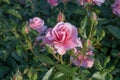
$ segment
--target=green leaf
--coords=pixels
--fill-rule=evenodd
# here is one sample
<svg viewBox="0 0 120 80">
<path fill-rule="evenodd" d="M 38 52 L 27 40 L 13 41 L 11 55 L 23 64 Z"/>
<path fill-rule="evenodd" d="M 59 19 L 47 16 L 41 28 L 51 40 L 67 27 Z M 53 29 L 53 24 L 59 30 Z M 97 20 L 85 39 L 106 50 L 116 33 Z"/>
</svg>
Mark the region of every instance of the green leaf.
<svg viewBox="0 0 120 80">
<path fill-rule="evenodd" d="M 16 79 L 17 80 L 23 80 L 23 78 L 22 73 L 18 70 L 14 76 Z"/>
<path fill-rule="evenodd" d="M 20 62 L 23 62 L 23 60 L 17 53 L 13 52 L 12 51 L 11 55 L 14 59 Z"/>
<path fill-rule="evenodd" d="M 118 27 L 110 25 L 110 26 L 107 27 L 107 29 L 111 32 L 109 33 L 113 34 L 113 36 L 119 39 L 120 39 L 120 29 Z"/>
<path fill-rule="evenodd" d="M 62 77 L 64 74 L 60 72 L 57 72 L 54 77 L 54 79 L 56 79 Z"/>
<path fill-rule="evenodd" d="M 105 36 L 105 31 L 103 30 L 101 35 L 99 41 L 103 39 Z"/>
<path fill-rule="evenodd" d="M 76 74 L 76 72 L 66 65 L 61 64 L 57 64 L 59 65 L 56 65 L 57 70 L 67 75 L 72 74 L 72 75 Z"/>
<path fill-rule="evenodd" d="M 111 74 L 107 74 L 105 78 L 105 80 L 113 80 L 113 76 Z"/>
<path fill-rule="evenodd" d="M 95 68 L 101 71 L 103 68 L 99 60 L 97 58 L 95 61 Z"/>
<path fill-rule="evenodd" d="M 37 80 L 38 77 L 37 72 L 35 72 L 32 77 L 32 80 Z"/>
<path fill-rule="evenodd" d="M 80 76 L 82 80 L 86 80 L 88 76 L 90 73 L 88 70 L 81 70 L 80 73 L 83 73 L 78 75 Z"/>
<path fill-rule="evenodd" d="M 22 19 L 22 18 L 21 14 L 16 10 L 14 9 L 10 9 L 6 12 L 20 19 Z"/>
<path fill-rule="evenodd" d="M 28 76 L 30 80 L 32 79 L 32 75 L 35 73 L 35 69 L 32 67 L 31 67 L 27 75 Z"/>
<path fill-rule="evenodd" d="M 26 67 L 23 73 L 26 74 L 28 73 L 29 69 L 30 68 Z"/>
<path fill-rule="evenodd" d="M 4 0 L 2 1 L 8 4 L 10 4 L 10 1 L 8 0 Z"/>
<path fill-rule="evenodd" d="M 112 66 L 108 68 L 105 70 L 105 72 L 110 73 L 113 69 L 114 71 L 115 66 Z"/>
<path fill-rule="evenodd" d="M 95 80 L 93 79 L 101 80 L 105 80 L 105 77 L 107 73 L 102 71 L 98 72 L 97 72 L 93 74 L 92 79 Z"/>
<path fill-rule="evenodd" d="M 105 68 L 107 64 L 108 64 L 110 60 L 110 56 L 106 57 L 108 58 L 105 58 L 104 64 L 104 68 Z"/>
<path fill-rule="evenodd" d="M 17 63 L 12 57 L 8 57 L 6 60 L 6 63 L 10 66 L 14 68 L 16 68 L 17 64 Z"/>
<path fill-rule="evenodd" d="M 84 30 L 87 24 L 88 18 L 86 15 L 83 20 L 81 22 L 80 26 L 82 30 Z"/>
<path fill-rule="evenodd" d="M 0 69 L 0 79 L 4 77 L 10 70 L 9 68 L 5 66 L 1 66 Z"/>
<path fill-rule="evenodd" d="M 49 78 L 51 75 L 53 71 L 54 67 L 52 67 L 44 76 L 42 80 L 49 80 Z"/>
<path fill-rule="evenodd" d="M 40 55 L 39 58 L 39 60 L 43 63 L 50 64 L 48 65 L 53 65 L 54 63 L 54 61 L 50 58 L 44 55 Z"/>
<path fill-rule="evenodd" d="M 73 79 L 71 80 L 82 80 L 78 78 L 76 78 L 78 77 L 73 77 Z"/>
<path fill-rule="evenodd" d="M 94 37 L 96 35 L 97 31 L 96 29 L 95 29 L 92 34 Z"/>
</svg>

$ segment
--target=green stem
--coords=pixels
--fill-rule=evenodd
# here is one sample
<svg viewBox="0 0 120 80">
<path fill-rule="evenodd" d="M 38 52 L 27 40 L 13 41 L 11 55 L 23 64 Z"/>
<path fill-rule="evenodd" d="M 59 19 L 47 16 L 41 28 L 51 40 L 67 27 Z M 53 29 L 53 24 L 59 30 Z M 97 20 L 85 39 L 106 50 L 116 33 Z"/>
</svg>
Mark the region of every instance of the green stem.
<svg viewBox="0 0 120 80">
<path fill-rule="evenodd" d="M 93 30 L 92 32 L 94 26 L 93 23 L 91 23 L 89 35 L 89 39 L 91 39 L 92 35 L 92 34 Z"/>
<path fill-rule="evenodd" d="M 59 61 L 60 61 L 58 57 L 53 53 L 51 53 L 56 60 Z"/>
<path fill-rule="evenodd" d="M 60 60 L 61 64 L 64 64 L 63 59 L 61 54 L 60 56 Z"/>
</svg>

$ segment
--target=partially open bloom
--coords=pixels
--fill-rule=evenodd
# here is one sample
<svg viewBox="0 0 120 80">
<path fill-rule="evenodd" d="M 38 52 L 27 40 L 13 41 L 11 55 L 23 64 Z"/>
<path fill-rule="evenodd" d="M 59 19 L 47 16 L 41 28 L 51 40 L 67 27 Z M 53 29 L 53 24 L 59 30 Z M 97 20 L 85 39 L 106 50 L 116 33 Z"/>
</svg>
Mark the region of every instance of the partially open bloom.
<svg viewBox="0 0 120 80">
<path fill-rule="evenodd" d="M 94 3 L 99 6 L 102 6 L 100 5 L 106 1 L 104 0 L 93 0 L 93 4 Z"/>
<path fill-rule="evenodd" d="M 30 28 L 35 30 L 39 32 L 41 34 L 46 30 L 47 26 L 44 25 L 44 21 L 40 18 L 39 17 L 35 17 L 29 20 L 29 26 Z"/>
<path fill-rule="evenodd" d="M 80 67 L 81 66 L 85 68 L 91 68 L 92 67 L 94 63 L 94 59 L 90 57 L 94 56 L 93 55 L 93 51 L 92 50 L 88 51 L 85 55 L 84 57 L 83 54 L 79 55 L 77 59 L 73 62 L 73 64 Z M 71 61 L 75 58 L 71 57 Z M 76 56 L 78 53 L 75 53 Z"/>
<path fill-rule="evenodd" d="M 66 50 L 68 50 L 72 49 L 76 47 L 82 47 L 82 45 L 80 39 L 79 37 L 78 39 L 78 35 L 77 28 L 73 25 L 72 24 L 65 22 L 67 23 L 63 22 L 60 22 L 56 24 L 54 28 L 50 28 L 49 31 L 48 29 L 45 37 L 43 40 L 45 44 L 48 44 L 54 47 L 60 55 L 62 55 L 66 53 Z"/>
<path fill-rule="evenodd" d="M 114 14 L 119 16 L 120 18 L 120 0 L 115 0 L 115 2 L 112 6 L 113 10 L 112 10 Z"/>
<path fill-rule="evenodd" d="M 57 6 L 58 4 L 58 0 L 47 0 L 48 3 L 52 6 Z"/>
</svg>

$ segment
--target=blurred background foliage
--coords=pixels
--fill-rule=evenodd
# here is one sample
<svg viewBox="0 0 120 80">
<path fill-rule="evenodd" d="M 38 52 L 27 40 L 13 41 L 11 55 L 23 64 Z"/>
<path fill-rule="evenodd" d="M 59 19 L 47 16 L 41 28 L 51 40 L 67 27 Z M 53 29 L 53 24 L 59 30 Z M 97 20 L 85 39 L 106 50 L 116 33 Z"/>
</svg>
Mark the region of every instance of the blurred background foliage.
<svg viewBox="0 0 120 80">
<path fill-rule="evenodd" d="M 96 12 L 100 20 L 99 21 L 98 25 L 96 26 L 97 32 L 98 34 L 102 34 L 104 29 L 105 34 L 104 38 L 99 42 L 101 43 L 96 43 L 95 48 L 95 62 L 94 66 L 90 69 L 79 68 L 75 67 L 69 67 L 65 65 L 58 64 L 49 53 L 51 49 L 47 49 L 47 51 L 43 52 L 40 50 L 42 49 L 39 45 L 33 48 L 33 44 L 38 33 L 32 30 L 29 34 L 25 34 L 23 29 L 26 24 L 26 21 L 36 16 L 41 17 L 44 21 L 45 19 L 45 24 L 49 26 L 53 26 L 57 23 L 57 19 L 56 18 L 60 10 L 62 10 L 63 11 L 66 18 L 66 21 L 71 23 L 75 25 L 79 28 L 81 27 L 81 22 L 86 14 L 86 13 L 83 7 L 79 6 L 75 0 L 71 0 L 70 2 L 64 4 L 62 3 L 55 7 L 51 7 L 47 2 L 46 0 L 0 0 L 0 80 L 120 80 L 120 27 L 120 19 L 119 17 L 112 14 L 112 10 L 111 5 L 114 1 L 115 0 L 106 0 L 104 4 L 100 7 L 94 5 L 91 9 L 92 11 Z"/>
</svg>

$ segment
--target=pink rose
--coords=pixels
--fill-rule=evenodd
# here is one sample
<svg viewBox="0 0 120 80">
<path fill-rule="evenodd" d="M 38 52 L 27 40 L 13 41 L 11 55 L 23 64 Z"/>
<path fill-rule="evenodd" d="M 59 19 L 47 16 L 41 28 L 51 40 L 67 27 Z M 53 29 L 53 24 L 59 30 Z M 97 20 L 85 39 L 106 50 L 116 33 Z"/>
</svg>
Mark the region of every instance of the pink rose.
<svg viewBox="0 0 120 80">
<path fill-rule="evenodd" d="M 104 0 L 93 0 L 93 4 L 94 3 L 99 6 L 102 6 L 100 5 L 106 1 Z"/>
<path fill-rule="evenodd" d="M 120 18 L 120 0 L 115 0 L 115 2 L 112 6 L 113 10 L 112 10 L 114 14 L 119 16 Z"/>
<path fill-rule="evenodd" d="M 92 67 L 94 63 L 94 59 L 89 56 L 93 56 L 93 51 L 91 50 L 89 51 L 88 51 L 84 57 L 84 59 L 82 54 L 78 56 L 78 58 L 72 63 L 75 65 L 80 67 L 81 66 L 85 68 L 91 68 Z M 71 61 L 75 58 L 71 57 Z M 83 57 L 83 60 L 81 64 L 80 63 L 82 59 Z M 76 54 L 78 54 L 77 52 Z"/>
<path fill-rule="evenodd" d="M 52 6 L 57 6 L 58 4 L 58 0 L 47 0 L 48 3 Z"/>
<path fill-rule="evenodd" d="M 57 52 L 61 55 L 65 54 L 66 52 L 66 50 L 68 50 L 72 49 L 76 47 L 82 47 L 82 45 L 80 39 L 79 37 L 78 39 L 78 35 L 77 28 L 73 25 L 72 24 L 65 22 L 67 23 L 61 22 L 60 22 L 56 24 L 54 28 L 50 28 L 49 31 L 48 29 L 45 37 L 43 40 L 45 44 L 50 44 L 48 45 L 54 46 L 55 50 L 57 50 Z"/>
<path fill-rule="evenodd" d="M 33 17 L 35 18 L 29 20 L 29 24 L 30 28 L 31 28 L 37 31 L 41 34 L 46 30 L 47 26 L 44 25 L 44 22 L 41 18 L 37 17 Z"/>
</svg>

